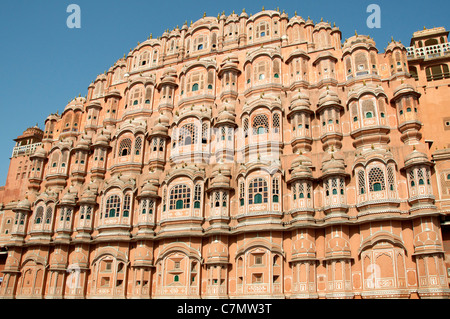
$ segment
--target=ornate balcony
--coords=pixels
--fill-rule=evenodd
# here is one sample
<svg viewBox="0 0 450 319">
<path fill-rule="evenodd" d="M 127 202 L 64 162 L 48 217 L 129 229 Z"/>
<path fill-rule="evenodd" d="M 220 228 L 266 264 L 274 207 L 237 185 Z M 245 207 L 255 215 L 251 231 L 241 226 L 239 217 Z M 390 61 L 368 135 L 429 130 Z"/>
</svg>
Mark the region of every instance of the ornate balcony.
<svg viewBox="0 0 450 319">
<path fill-rule="evenodd" d="M 407 47 L 407 56 L 408 60 L 415 59 L 419 58 L 428 59 L 445 56 L 450 56 L 450 43 L 446 43 L 438 44 L 434 45 L 416 48 L 417 47 Z"/>
<path fill-rule="evenodd" d="M 42 145 L 42 143 L 33 143 L 35 144 L 31 144 L 22 146 L 17 146 L 13 148 L 13 150 L 12 157 L 16 157 L 21 156 L 34 154 L 34 153 L 38 147 Z"/>
</svg>

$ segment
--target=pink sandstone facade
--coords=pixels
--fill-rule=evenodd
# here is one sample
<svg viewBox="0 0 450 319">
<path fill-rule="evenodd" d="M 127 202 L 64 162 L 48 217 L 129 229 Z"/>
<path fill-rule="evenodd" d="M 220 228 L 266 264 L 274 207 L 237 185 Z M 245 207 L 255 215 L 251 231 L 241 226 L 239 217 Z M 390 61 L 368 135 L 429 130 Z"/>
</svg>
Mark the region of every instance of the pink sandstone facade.
<svg viewBox="0 0 450 319">
<path fill-rule="evenodd" d="M 30 128 L 17 138 L 5 186 L 0 189 L 0 260 L 2 275 L 0 297 L 5 298 L 443 298 L 449 297 L 450 239 L 446 218 L 450 204 L 450 86 L 448 33 L 443 27 L 414 32 L 410 48 L 394 40 L 380 53 L 371 37 L 356 34 L 342 43 L 340 29 L 323 21 L 318 23 L 278 11 L 264 10 L 251 16 L 246 13 L 206 17 L 140 43 L 88 87 L 88 96 L 72 99 L 61 114 L 52 114 L 46 119 L 44 130 Z"/>
</svg>

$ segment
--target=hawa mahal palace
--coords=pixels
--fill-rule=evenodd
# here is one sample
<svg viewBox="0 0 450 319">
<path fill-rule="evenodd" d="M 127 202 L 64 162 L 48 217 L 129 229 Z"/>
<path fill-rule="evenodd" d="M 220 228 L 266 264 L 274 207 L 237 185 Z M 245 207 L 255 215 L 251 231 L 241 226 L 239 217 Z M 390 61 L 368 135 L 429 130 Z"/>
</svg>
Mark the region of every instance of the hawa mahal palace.
<svg viewBox="0 0 450 319">
<path fill-rule="evenodd" d="M 344 41 L 339 27 L 323 21 L 317 22 L 276 10 L 263 10 L 257 14 L 235 13 L 202 18 L 139 44 L 89 85 L 87 96 L 74 98 L 59 112 L 47 116 L 43 130 L 36 126 L 27 129 L 16 139 L 5 186 L 0 188 L 0 298 L 425 298 L 445 298 L 449 297 L 450 257 L 450 45 L 445 27 L 415 31 L 409 47 L 393 39 L 379 52 L 372 37 L 356 34 Z"/>
</svg>

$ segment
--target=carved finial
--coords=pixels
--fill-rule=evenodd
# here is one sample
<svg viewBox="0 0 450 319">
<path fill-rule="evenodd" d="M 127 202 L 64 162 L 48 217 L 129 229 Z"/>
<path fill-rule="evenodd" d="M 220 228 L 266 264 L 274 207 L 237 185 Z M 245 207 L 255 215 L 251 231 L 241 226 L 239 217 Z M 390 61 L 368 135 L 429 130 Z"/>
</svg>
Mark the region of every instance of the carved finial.
<svg viewBox="0 0 450 319">
<path fill-rule="evenodd" d="M 321 17 L 321 22 L 323 22 L 323 17 Z"/>
<path fill-rule="evenodd" d="M 355 31 L 355 36 L 358 36 L 358 34 L 356 30 Z"/>
<path fill-rule="evenodd" d="M 296 10 L 294 14 L 295 16 L 296 18 L 297 16 L 297 12 Z M 309 20 L 309 17 L 308 18 Z"/>
<path fill-rule="evenodd" d="M 265 7 L 263 5 L 262 10 L 263 11 L 265 11 Z"/>
<path fill-rule="evenodd" d="M 150 35 L 150 39 L 154 39 L 153 38 L 152 32 Z"/>
<path fill-rule="evenodd" d="M 204 19 L 206 16 L 206 12 L 204 12 L 203 17 Z"/>
</svg>

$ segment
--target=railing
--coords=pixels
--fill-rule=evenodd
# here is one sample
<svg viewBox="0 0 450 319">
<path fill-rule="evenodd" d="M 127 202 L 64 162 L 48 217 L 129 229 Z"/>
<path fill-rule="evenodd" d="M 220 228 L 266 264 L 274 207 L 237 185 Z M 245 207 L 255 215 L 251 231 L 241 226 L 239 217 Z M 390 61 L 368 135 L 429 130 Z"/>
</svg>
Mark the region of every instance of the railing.
<svg viewBox="0 0 450 319">
<path fill-rule="evenodd" d="M 423 57 L 424 58 L 432 58 L 449 55 L 450 57 L 450 43 L 445 43 L 439 44 L 423 47 L 418 48 L 414 47 L 408 47 L 407 50 L 407 55 L 408 59 L 419 58 Z"/>
<path fill-rule="evenodd" d="M 33 154 L 36 150 L 36 148 L 42 145 L 42 143 L 34 143 L 36 144 L 32 144 L 21 146 L 17 146 L 13 148 L 12 158 L 13 157 L 21 156 L 25 155 L 29 155 Z"/>
</svg>

